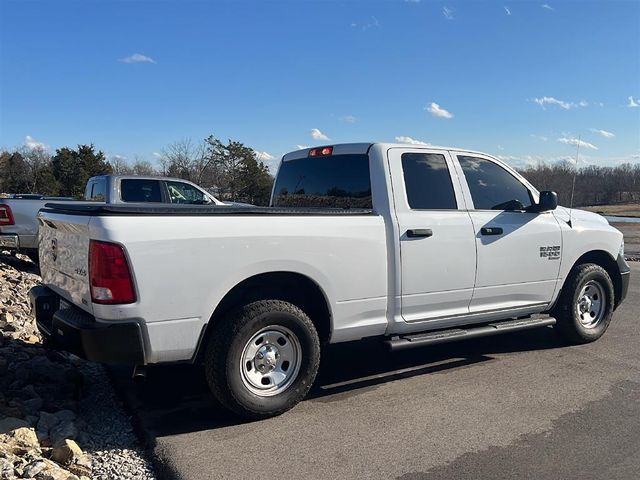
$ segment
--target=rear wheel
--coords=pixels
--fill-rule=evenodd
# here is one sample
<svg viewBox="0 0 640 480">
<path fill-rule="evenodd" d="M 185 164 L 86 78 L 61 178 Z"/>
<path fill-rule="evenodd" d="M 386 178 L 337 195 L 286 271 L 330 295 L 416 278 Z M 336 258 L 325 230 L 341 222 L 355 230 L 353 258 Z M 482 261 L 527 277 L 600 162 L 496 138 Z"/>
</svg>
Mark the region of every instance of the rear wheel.
<svg viewBox="0 0 640 480">
<path fill-rule="evenodd" d="M 257 419 L 278 415 L 290 409 L 303 399 L 313 383 L 319 366 L 320 354 L 319 338 L 312 322 L 306 314 L 292 303 L 276 300 L 263 300 L 246 305 L 228 315 L 215 324 L 205 355 L 205 371 L 209 386 L 216 398 L 226 407 L 246 418 Z"/>
<path fill-rule="evenodd" d="M 557 328 L 561 335 L 571 343 L 586 343 L 594 341 L 602 336 L 610 324 L 614 308 L 614 288 L 611 279 L 606 271 L 597 264 L 583 264 L 574 267 L 564 287 L 558 304 L 556 308 Z"/>
<path fill-rule="evenodd" d="M 39 254 L 38 250 L 26 250 L 25 253 L 26 255 L 34 264 L 39 265 Z"/>
</svg>

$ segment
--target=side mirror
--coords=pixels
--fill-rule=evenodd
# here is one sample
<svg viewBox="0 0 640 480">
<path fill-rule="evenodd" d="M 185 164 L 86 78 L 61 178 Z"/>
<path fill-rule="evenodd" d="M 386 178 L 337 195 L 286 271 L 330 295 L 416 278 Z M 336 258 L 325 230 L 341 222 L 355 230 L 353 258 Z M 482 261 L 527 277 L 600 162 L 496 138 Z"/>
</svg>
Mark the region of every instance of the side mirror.
<svg viewBox="0 0 640 480">
<path fill-rule="evenodd" d="M 558 205 L 557 193 L 552 191 L 542 191 L 540 193 L 539 202 L 533 206 L 533 212 L 542 212 L 551 211 L 556 209 Z"/>
</svg>

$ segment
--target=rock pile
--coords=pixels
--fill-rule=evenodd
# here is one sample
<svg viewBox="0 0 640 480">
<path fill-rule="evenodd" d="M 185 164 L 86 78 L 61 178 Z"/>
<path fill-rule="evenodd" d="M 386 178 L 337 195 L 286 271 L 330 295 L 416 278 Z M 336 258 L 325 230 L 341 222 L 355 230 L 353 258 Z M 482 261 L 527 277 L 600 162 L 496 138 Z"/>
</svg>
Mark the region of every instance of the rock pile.
<svg viewBox="0 0 640 480">
<path fill-rule="evenodd" d="M 153 479 L 153 473 L 139 446 L 128 419 L 124 414 L 103 368 L 68 354 L 43 348 L 28 302 L 28 290 L 40 281 L 36 266 L 24 257 L 13 257 L 0 254 L 0 479 L 31 478 L 42 480 L 67 480 L 127 478 Z"/>
</svg>

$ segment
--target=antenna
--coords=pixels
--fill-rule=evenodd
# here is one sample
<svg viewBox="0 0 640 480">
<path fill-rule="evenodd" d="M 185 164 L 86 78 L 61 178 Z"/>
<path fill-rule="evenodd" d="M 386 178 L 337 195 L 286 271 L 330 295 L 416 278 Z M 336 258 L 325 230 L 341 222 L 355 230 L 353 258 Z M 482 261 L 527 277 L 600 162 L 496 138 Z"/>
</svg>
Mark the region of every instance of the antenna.
<svg viewBox="0 0 640 480">
<path fill-rule="evenodd" d="M 567 223 L 572 229 L 572 213 L 574 197 L 575 186 L 578 169 L 579 154 L 579 150 L 581 142 L 581 135 L 579 135 L 577 142 L 576 159 L 571 191 L 570 206 L 569 219 Z"/>
</svg>

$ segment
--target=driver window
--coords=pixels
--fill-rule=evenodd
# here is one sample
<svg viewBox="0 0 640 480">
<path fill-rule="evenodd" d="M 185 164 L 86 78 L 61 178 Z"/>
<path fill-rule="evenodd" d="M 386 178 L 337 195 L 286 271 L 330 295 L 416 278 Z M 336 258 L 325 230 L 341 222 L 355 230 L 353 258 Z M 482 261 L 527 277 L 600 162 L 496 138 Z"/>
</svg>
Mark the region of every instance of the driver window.
<svg viewBox="0 0 640 480">
<path fill-rule="evenodd" d="M 475 210 L 524 210 L 533 204 L 529 190 L 519 180 L 506 170 L 495 163 L 485 159 L 468 156 L 457 156 L 465 176 L 472 198 Z"/>
<path fill-rule="evenodd" d="M 178 182 L 167 181 L 166 183 L 171 202 L 171 203 L 186 204 L 199 204 L 208 203 L 208 199 L 206 197 L 201 191 L 189 184 Z"/>
</svg>

